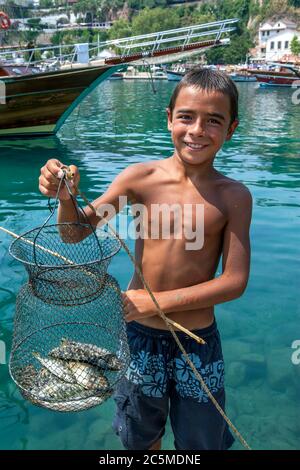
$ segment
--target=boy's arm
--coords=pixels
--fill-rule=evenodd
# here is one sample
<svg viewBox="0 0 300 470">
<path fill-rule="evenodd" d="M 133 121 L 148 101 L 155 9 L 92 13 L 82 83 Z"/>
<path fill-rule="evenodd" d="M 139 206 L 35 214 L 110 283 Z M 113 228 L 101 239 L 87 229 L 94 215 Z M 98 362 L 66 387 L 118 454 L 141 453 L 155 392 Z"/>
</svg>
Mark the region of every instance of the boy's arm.
<svg viewBox="0 0 300 470">
<path fill-rule="evenodd" d="M 88 206 L 84 207 L 84 211 L 89 220 L 90 224 L 94 226 L 101 224 L 101 216 L 110 219 L 120 211 L 134 196 L 134 185 L 137 178 L 141 178 L 142 169 L 138 164 L 130 166 L 121 172 L 113 181 L 105 193 L 91 203 L 98 215 Z M 58 223 L 69 222 L 75 222 L 77 219 L 77 214 L 72 202 L 69 198 L 68 200 L 61 200 L 60 202 L 58 214 Z M 84 221 L 84 219 L 81 215 L 81 220 Z"/>
<path fill-rule="evenodd" d="M 250 250 L 249 229 L 251 220 L 252 208 L 252 200 L 250 192 L 242 185 L 232 187 L 225 196 L 228 212 L 228 221 L 224 232 L 223 251 L 223 270 L 222 275 L 212 280 L 191 286 L 168 291 L 156 292 L 155 295 L 161 308 L 165 313 L 201 309 L 205 308 L 237 298 L 242 295 L 247 285 L 249 275 L 250 263 Z M 157 312 L 148 293 L 142 290 L 135 291 L 131 290 L 126 292 L 124 302 L 129 306 L 129 313 L 126 317 L 127 322 L 142 317 L 155 315 Z"/>
<path fill-rule="evenodd" d="M 88 206 L 84 208 L 85 213 L 91 225 L 96 226 L 104 225 L 105 221 L 101 223 L 101 216 L 109 220 L 121 210 L 126 203 L 134 198 L 136 183 L 142 180 L 145 173 L 145 166 L 140 163 L 129 166 L 116 177 L 104 194 L 92 202 L 97 214 Z M 60 180 L 58 174 L 64 166 L 61 162 L 56 159 L 50 159 L 41 169 L 41 173 L 39 179 L 39 188 L 42 194 L 48 197 L 56 198 Z M 80 221 L 86 222 L 84 215 L 78 211 L 78 209 L 72 200 L 64 184 L 62 186 L 59 195 L 58 224 L 71 223 L 76 223 L 79 215 Z M 77 243 L 90 234 L 90 230 L 79 230 L 73 233 L 71 239 L 69 230 L 65 230 L 64 226 L 60 224 L 60 237 L 67 243 Z M 80 180 L 79 172 L 76 166 L 71 165 L 70 168 L 74 175 L 73 179 L 71 183 L 72 193 L 76 195 L 76 189 Z"/>
</svg>

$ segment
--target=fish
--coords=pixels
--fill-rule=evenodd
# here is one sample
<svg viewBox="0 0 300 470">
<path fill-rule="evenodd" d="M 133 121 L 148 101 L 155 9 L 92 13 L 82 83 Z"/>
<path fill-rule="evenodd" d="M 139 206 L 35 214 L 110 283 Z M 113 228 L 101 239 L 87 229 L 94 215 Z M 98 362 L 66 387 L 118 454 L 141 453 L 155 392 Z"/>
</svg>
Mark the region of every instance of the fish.
<svg viewBox="0 0 300 470">
<path fill-rule="evenodd" d="M 67 383 L 59 379 L 54 376 L 50 380 L 42 386 L 35 386 L 29 391 L 38 398 L 36 399 L 47 400 L 58 399 L 64 400 L 69 399 L 73 399 L 74 396 L 82 398 L 88 397 L 87 392 L 83 387 L 78 384 Z"/>
<path fill-rule="evenodd" d="M 43 358 L 39 353 L 35 352 L 32 352 L 33 356 L 50 372 L 58 378 L 62 379 L 64 382 L 73 383 L 73 384 L 77 383 L 76 379 L 69 368 L 68 367 L 65 362 L 59 359 L 49 358 Z"/>
<path fill-rule="evenodd" d="M 99 405 L 112 395 L 113 391 L 112 389 L 108 389 L 102 396 L 92 396 L 88 398 L 78 399 L 74 396 L 72 400 L 59 402 L 51 402 L 39 399 L 32 395 L 31 393 L 23 392 L 23 396 L 34 404 L 56 411 L 64 412 L 81 411 Z"/>
<path fill-rule="evenodd" d="M 100 369 L 92 365 L 76 361 L 67 361 L 66 363 L 76 380 L 78 385 L 79 384 L 87 390 L 91 389 L 95 389 L 99 390 L 104 389 L 109 387 L 109 383 L 105 376 L 101 375 Z"/>
<path fill-rule="evenodd" d="M 121 370 L 123 367 L 122 361 L 118 359 L 116 355 L 104 348 L 99 347 L 93 344 L 76 342 L 65 338 L 63 338 L 59 347 L 55 348 L 50 351 L 49 356 L 57 359 L 66 360 L 75 360 L 87 363 L 102 369 L 109 369 L 117 371 Z"/>
</svg>

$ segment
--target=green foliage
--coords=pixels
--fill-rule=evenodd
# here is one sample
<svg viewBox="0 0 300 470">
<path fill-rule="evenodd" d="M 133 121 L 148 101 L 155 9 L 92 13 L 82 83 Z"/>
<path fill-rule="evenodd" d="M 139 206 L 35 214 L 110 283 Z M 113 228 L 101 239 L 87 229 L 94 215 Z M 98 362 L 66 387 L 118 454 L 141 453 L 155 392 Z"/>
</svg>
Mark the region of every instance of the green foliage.
<svg viewBox="0 0 300 470">
<path fill-rule="evenodd" d="M 132 31 L 134 35 L 145 34 L 153 32 L 175 28 L 180 27 L 180 19 L 175 9 L 168 10 L 168 14 L 166 14 L 166 10 L 162 8 L 157 8 L 151 9 L 147 8 L 143 10 L 137 15 L 133 17 L 132 24 Z"/>
<path fill-rule="evenodd" d="M 297 8 L 300 8 L 300 0 L 290 0 L 288 1 L 289 5 L 290 5 Z"/>
<path fill-rule="evenodd" d="M 55 6 L 55 4 L 53 0 L 40 0 L 39 5 L 40 3 L 40 8 L 45 8 L 43 9 L 51 8 Z"/>
<path fill-rule="evenodd" d="M 291 43 L 291 52 L 296 55 L 299 55 L 300 53 L 300 42 L 297 36 L 295 35 L 292 40 Z"/>
<path fill-rule="evenodd" d="M 238 32 L 231 35 L 231 41 L 229 46 L 223 46 L 211 49 L 206 52 L 207 60 L 209 64 L 233 64 L 244 63 L 250 47 L 254 47 L 248 31 L 245 31 L 240 34 Z"/>
<path fill-rule="evenodd" d="M 108 35 L 105 31 L 101 30 L 92 30 L 87 30 L 63 31 L 58 31 L 54 33 L 51 39 L 52 45 L 67 44 L 73 44 L 77 43 L 84 42 L 96 43 L 99 37 L 100 42 L 104 41 L 108 39 Z"/>
<path fill-rule="evenodd" d="M 114 39 L 131 36 L 132 35 L 132 31 L 130 23 L 127 20 L 123 19 L 118 19 L 120 20 L 115 21 L 112 27 L 110 28 L 109 33 L 109 39 Z"/>
<path fill-rule="evenodd" d="M 163 7 L 167 6 L 168 2 L 167 0 L 128 0 L 127 3 L 128 7 L 137 10 L 141 10 L 145 8 L 148 8 Z"/>
</svg>

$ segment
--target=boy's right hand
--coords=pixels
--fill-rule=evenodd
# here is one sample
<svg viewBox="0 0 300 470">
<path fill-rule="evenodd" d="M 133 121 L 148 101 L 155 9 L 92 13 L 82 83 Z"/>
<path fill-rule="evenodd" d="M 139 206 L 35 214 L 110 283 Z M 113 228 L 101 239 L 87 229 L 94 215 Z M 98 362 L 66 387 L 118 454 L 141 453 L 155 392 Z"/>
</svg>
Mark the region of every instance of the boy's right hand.
<svg viewBox="0 0 300 470">
<path fill-rule="evenodd" d="M 41 173 L 39 179 L 39 189 L 44 196 L 56 198 L 56 197 L 60 181 L 60 174 L 62 169 L 67 167 L 57 159 L 49 159 L 46 163 L 41 169 Z M 69 185 L 72 190 L 72 194 L 76 195 L 76 191 L 80 180 L 79 172 L 77 166 L 71 165 L 67 168 L 69 168 L 73 175 L 71 182 L 69 179 Z M 61 201 L 70 199 L 69 193 L 64 183 L 63 183 L 60 191 L 59 198 Z"/>
</svg>

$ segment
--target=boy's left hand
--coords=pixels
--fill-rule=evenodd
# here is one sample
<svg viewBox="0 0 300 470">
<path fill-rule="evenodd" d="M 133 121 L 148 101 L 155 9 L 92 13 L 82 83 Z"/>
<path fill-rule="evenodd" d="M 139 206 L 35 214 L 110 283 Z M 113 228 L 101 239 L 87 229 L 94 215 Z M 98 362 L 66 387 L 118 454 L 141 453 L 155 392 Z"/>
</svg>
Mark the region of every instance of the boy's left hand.
<svg viewBox="0 0 300 470">
<path fill-rule="evenodd" d="M 135 290 L 128 290 L 122 293 L 123 302 L 124 306 L 125 317 L 125 321 L 128 322 L 142 318 L 153 316 L 158 313 L 154 303 L 149 294 L 146 290 L 140 289 Z M 157 298 L 157 294 L 159 293 L 154 293 L 156 300 Z"/>
</svg>

